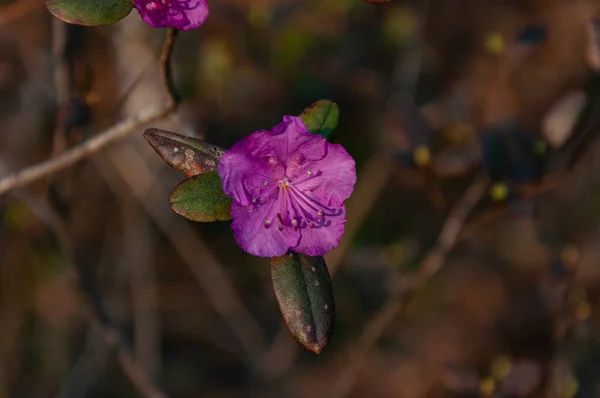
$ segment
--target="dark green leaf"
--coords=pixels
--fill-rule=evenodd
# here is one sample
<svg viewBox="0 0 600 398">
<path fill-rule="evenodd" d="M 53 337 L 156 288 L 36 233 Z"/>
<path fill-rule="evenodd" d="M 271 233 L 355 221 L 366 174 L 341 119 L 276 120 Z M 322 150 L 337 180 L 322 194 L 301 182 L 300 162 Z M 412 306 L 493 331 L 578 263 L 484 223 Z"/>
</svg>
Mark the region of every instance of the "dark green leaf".
<svg viewBox="0 0 600 398">
<path fill-rule="evenodd" d="M 172 167 L 185 172 L 188 176 L 192 176 L 216 170 L 219 159 L 224 151 L 222 148 L 207 143 L 201 140 L 191 137 L 181 135 L 171 132 L 154 128 L 149 128 L 144 132 L 144 136 L 152 147 L 166 163 Z"/>
<path fill-rule="evenodd" d="M 223 193 L 221 182 L 220 178 L 216 171 L 206 173 L 195 176 L 184 181 L 177 186 L 170 197 L 170 201 L 172 208 L 176 213 L 193 221 L 203 222 L 226 221 L 231 219 L 230 212 L 231 202 L 231 198 Z"/>
<path fill-rule="evenodd" d="M 304 109 L 300 116 L 312 134 L 319 134 L 328 139 L 331 137 L 339 122 L 339 108 L 335 102 L 328 100 L 319 100 Z"/>
<path fill-rule="evenodd" d="M 300 344 L 304 348 L 319 354 L 327 344 L 331 336 L 335 318 L 335 307 L 331 281 L 327 267 L 322 256 L 313 257 L 294 253 L 289 253 L 280 257 L 272 257 L 271 262 L 271 274 L 274 289 L 285 324 L 292 335 Z"/>
<path fill-rule="evenodd" d="M 116 22 L 127 16 L 133 8 L 133 4 L 131 0 L 46 0 L 46 6 L 50 12 L 58 18 L 68 23 L 87 26 L 109 25 Z"/>
</svg>

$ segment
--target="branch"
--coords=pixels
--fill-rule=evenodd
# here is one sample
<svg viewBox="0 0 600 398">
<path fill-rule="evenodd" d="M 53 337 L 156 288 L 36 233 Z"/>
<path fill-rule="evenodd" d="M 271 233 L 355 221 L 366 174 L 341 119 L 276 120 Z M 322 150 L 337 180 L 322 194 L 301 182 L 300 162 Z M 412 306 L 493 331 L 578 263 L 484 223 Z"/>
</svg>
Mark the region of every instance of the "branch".
<svg viewBox="0 0 600 398">
<path fill-rule="evenodd" d="M 110 325 L 103 323 L 105 341 L 110 346 L 116 349 L 121 367 L 129 379 L 143 396 L 147 398 L 167 398 L 166 393 L 161 390 L 150 378 L 136 361 L 129 347 L 125 343 L 119 331 Z"/>
<path fill-rule="evenodd" d="M 118 123 L 112 127 L 100 133 L 93 138 L 60 154 L 55 157 L 16 172 L 6 175 L 0 179 L 0 197 L 16 187 L 22 187 L 42 178 L 73 165 L 89 156 L 94 154 L 110 144 L 127 136 L 149 123 L 162 119 L 172 113 L 177 106 L 179 98 L 172 80 L 171 63 L 172 54 L 176 35 L 176 31 L 169 29 L 166 35 L 160 58 L 160 62 L 163 79 L 170 97 L 167 102 L 151 106 L 141 111 L 137 114 Z"/>
<path fill-rule="evenodd" d="M 145 210 L 188 266 L 216 312 L 223 320 L 238 340 L 243 351 L 241 355 L 250 369 L 258 368 L 265 344 L 260 326 L 238 293 L 223 267 L 213 255 L 207 245 L 188 223 L 173 223 L 171 212 L 163 212 L 161 204 L 168 193 L 151 179 L 141 181 L 136 177 L 148 170 L 145 160 L 135 149 L 128 145 L 125 145 L 115 152 L 94 159 L 98 169 L 114 191 L 129 191 Z M 122 184 L 117 184 L 112 175 L 116 175 Z M 139 166 L 140 170 L 131 169 Z"/>
<path fill-rule="evenodd" d="M 70 166 L 97 152 L 112 143 L 127 136 L 147 124 L 163 118 L 169 114 L 174 110 L 174 104 L 170 102 L 157 105 L 147 108 L 136 115 L 123 121 L 104 131 L 95 137 L 64 152 L 58 156 L 16 172 L 11 173 L 0 179 L 0 196 L 17 187 L 22 187 Z"/>
<path fill-rule="evenodd" d="M 169 28 L 167 31 L 159 61 L 161 66 L 162 76 L 165 88 L 171 99 L 176 105 L 181 101 L 181 96 L 178 91 L 174 82 L 172 74 L 172 69 L 170 65 L 174 48 L 175 40 L 177 36 L 178 30 L 174 28 Z"/>
<path fill-rule="evenodd" d="M 66 261 L 71 266 L 77 271 L 80 289 L 87 299 L 90 310 L 92 320 L 100 326 L 104 339 L 108 346 L 116 352 L 123 371 L 132 383 L 145 398 L 164 398 L 168 397 L 162 390 L 144 371 L 134 358 L 131 347 L 118 327 L 117 327 L 96 288 L 89 268 L 82 264 L 77 262 L 66 225 L 51 207 L 42 202 L 33 200 L 24 195 L 20 195 L 22 200 L 27 203 L 37 216 L 47 224 L 57 239 Z"/>
<path fill-rule="evenodd" d="M 347 361 L 348 365 L 343 369 L 334 388 L 332 397 L 341 398 L 348 396 L 356 380 L 356 377 L 364 362 L 362 359 L 366 356 L 383 333 L 388 324 L 401 312 L 407 307 L 415 293 L 422 289 L 443 265 L 448 254 L 460 240 L 461 232 L 465 225 L 466 219 L 485 193 L 488 185 L 487 178 L 482 175 L 476 177 L 450 213 L 440 233 L 436 244 L 421 262 L 418 273 L 403 284 L 393 292 L 385 305 L 366 325 L 361 337 Z"/>
</svg>

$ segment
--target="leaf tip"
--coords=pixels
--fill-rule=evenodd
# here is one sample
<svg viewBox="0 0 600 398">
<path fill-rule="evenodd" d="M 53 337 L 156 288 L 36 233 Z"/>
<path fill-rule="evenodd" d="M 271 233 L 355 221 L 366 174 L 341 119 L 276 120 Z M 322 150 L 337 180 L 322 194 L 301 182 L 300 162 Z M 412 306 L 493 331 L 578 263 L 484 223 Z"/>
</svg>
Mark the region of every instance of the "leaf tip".
<svg viewBox="0 0 600 398">
<path fill-rule="evenodd" d="M 304 347 L 306 348 L 306 349 L 318 355 L 319 354 L 321 353 L 324 346 L 318 343 L 310 343 Z"/>
</svg>

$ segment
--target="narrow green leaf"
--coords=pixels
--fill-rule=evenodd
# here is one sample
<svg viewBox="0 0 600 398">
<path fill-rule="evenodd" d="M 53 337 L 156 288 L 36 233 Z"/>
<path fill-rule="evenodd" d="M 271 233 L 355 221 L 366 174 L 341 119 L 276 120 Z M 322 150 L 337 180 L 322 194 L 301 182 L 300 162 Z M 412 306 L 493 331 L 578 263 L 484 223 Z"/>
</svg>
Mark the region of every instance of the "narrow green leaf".
<svg viewBox="0 0 600 398">
<path fill-rule="evenodd" d="M 202 222 L 227 221 L 231 219 L 230 212 L 231 202 L 231 198 L 223 193 L 220 177 L 216 171 L 206 173 L 195 176 L 184 181 L 177 186 L 170 197 L 170 202 L 173 210 L 178 214 L 193 221 Z"/>
<path fill-rule="evenodd" d="M 330 139 L 339 122 L 339 109 L 336 103 L 330 100 L 319 100 L 304 109 L 300 116 L 308 128 L 311 133 L 321 135 L 327 139 Z"/>
<path fill-rule="evenodd" d="M 171 132 L 154 128 L 149 128 L 144 132 L 144 136 L 148 142 L 164 161 L 172 167 L 185 172 L 190 177 L 196 175 L 216 170 L 219 159 L 224 151 L 224 149 L 195 138 L 181 135 Z"/>
<path fill-rule="evenodd" d="M 130 0 L 46 0 L 46 7 L 53 15 L 67 23 L 88 26 L 108 25 L 116 22 L 127 16 L 133 8 L 133 2 Z"/>
<path fill-rule="evenodd" d="M 302 347 L 317 354 L 321 352 L 330 339 L 333 329 L 335 317 L 335 308 L 331 280 L 326 264 L 322 256 L 313 257 L 295 253 L 289 253 L 283 256 L 271 258 L 271 274 L 274 289 L 286 327 Z"/>
</svg>

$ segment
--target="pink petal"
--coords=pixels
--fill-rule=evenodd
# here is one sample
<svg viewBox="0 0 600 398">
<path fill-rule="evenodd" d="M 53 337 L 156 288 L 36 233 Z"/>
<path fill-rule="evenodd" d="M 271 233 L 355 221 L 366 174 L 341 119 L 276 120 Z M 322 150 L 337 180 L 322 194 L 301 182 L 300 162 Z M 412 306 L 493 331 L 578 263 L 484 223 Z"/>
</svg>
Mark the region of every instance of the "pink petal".
<svg viewBox="0 0 600 398">
<path fill-rule="evenodd" d="M 231 213 L 233 219 L 232 223 L 235 239 L 242 249 L 248 253 L 261 257 L 267 257 L 280 256 L 286 253 L 290 247 L 296 246 L 300 237 L 300 231 L 293 228 L 286 227 L 279 229 L 280 224 L 276 215 L 279 210 L 277 198 L 278 190 L 272 190 L 270 195 L 265 198 L 265 204 L 259 205 L 242 206 L 235 202 L 232 204 Z M 269 220 L 270 224 L 266 227 L 265 220 Z"/>
<path fill-rule="evenodd" d="M 260 149 L 265 144 L 261 137 L 267 135 L 263 132 L 257 132 L 240 141 L 222 155 L 218 165 L 218 172 L 221 177 L 224 191 L 227 195 L 231 196 L 233 200 L 243 206 L 247 206 L 252 203 L 252 199 L 260 197 L 264 191 L 273 188 L 277 180 L 283 177 L 284 170 L 283 166 L 269 162 L 269 158 L 264 158 L 260 159 L 252 157 L 252 152 Z"/>
<path fill-rule="evenodd" d="M 308 194 L 323 205 L 330 207 L 339 207 L 352 193 L 357 179 L 356 172 L 355 161 L 341 145 L 327 143 L 327 155 L 321 160 L 308 164 L 304 165 L 303 170 L 310 170 L 312 176 L 308 178 L 302 176 L 302 180 L 295 183 L 295 186 L 300 190 Z"/>
<path fill-rule="evenodd" d="M 342 235 L 343 235 L 346 221 L 346 212 L 345 205 L 341 207 L 342 212 L 338 215 L 325 218 L 326 226 L 310 228 L 309 227 L 301 229 L 301 236 L 297 245 L 291 248 L 292 251 L 305 254 L 311 256 L 318 256 L 326 253 L 338 246 Z"/>
<path fill-rule="evenodd" d="M 291 162 L 298 162 L 303 158 L 307 160 L 314 161 L 322 159 L 325 155 L 327 142 L 325 138 L 321 136 L 309 133 L 307 128 L 300 117 L 284 116 L 283 122 L 274 127 L 261 138 L 266 141 L 262 151 L 255 152 L 255 156 L 273 156 L 279 159 L 283 164 L 287 165 Z"/>
<path fill-rule="evenodd" d="M 190 30 L 199 27 L 204 23 L 209 13 L 206 0 L 168 0 L 167 5 L 162 5 L 159 0 L 135 0 L 135 6 L 139 12 L 144 22 L 154 27 L 174 27 L 181 30 Z"/>
</svg>

